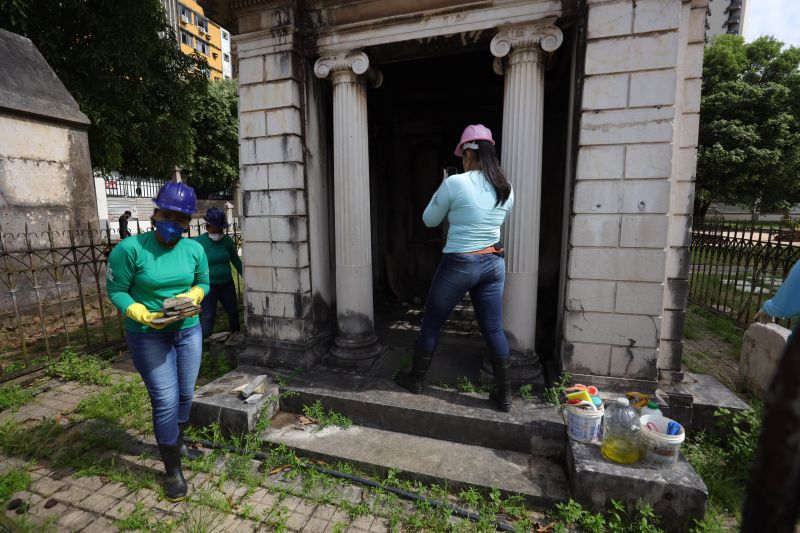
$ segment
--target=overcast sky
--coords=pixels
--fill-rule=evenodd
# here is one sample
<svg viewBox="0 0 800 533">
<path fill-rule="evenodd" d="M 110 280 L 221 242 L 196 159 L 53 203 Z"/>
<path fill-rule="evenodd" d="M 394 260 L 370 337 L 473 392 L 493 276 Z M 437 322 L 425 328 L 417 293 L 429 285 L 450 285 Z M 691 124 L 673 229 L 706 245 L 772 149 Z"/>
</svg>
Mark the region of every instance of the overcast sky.
<svg viewBox="0 0 800 533">
<path fill-rule="evenodd" d="M 800 0 L 746 0 L 747 9 L 744 36 L 747 43 L 762 35 L 772 35 L 782 42 L 796 46 L 800 46 Z"/>
</svg>

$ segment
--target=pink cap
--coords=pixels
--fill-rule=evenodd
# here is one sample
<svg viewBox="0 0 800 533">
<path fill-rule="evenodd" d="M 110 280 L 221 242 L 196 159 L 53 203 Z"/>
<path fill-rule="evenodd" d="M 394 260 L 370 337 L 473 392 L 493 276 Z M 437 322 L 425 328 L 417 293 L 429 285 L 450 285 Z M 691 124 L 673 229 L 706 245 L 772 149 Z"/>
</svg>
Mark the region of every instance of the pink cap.
<svg viewBox="0 0 800 533">
<path fill-rule="evenodd" d="M 481 124 L 470 125 L 465 128 L 462 134 L 460 142 L 455 149 L 454 154 L 458 157 L 462 157 L 462 148 L 465 143 L 482 140 L 491 142 L 494 146 L 495 142 L 493 139 L 491 132 L 488 128 Z"/>
</svg>

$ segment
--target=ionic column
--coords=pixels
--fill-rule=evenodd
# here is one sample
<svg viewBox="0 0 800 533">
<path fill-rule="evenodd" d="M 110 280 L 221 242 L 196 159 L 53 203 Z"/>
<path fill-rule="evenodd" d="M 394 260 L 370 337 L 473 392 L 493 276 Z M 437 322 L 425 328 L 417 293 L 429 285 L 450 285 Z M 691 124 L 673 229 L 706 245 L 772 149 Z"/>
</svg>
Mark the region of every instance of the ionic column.
<svg viewBox="0 0 800 533">
<path fill-rule="evenodd" d="M 505 224 L 504 235 L 507 271 L 503 310 L 504 326 L 511 347 L 513 379 L 527 382 L 541 380 L 541 366 L 535 351 L 542 167 L 544 83 L 545 52 L 552 52 L 561 45 L 563 38 L 561 30 L 553 24 L 554 18 L 533 24 L 502 29 L 491 41 L 490 48 L 495 60 L 496 71 L 505 75 L 501 163 L 514 188 L 515 204 Z"/>
<path fill-rule="evenodd" d="M 361 51 L 319 58 L 314 65 L 315 75 L 320 78 L 331 77 L 333 85 L 334 173 L 337 333 L 330 355 L 326 360 L 329 365 L 361 369 L 370 367 L 381 350 L 374 329 L 371 244 L 370 195 L 367 114 L 367 81 L 376 87 L 382 82 L 381 73 L 371 68 L 368 56 Z"/>
</svg>

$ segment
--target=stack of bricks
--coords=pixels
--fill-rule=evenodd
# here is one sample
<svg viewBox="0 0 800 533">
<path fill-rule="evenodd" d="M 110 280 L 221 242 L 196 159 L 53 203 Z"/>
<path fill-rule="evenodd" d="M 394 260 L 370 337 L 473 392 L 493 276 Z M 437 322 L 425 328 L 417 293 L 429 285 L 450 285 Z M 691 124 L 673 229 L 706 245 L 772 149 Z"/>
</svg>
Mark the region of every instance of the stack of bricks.
<svg viewBox="0 0 800 533">
<path fill-rule="evenodd" d="M 589 0 L 588 25 L 577 175 L 574 197 L 566 305 L 564 365 L 572 373 L 640 380 L 656 381 L 659 371 L 679 371 L 688 268 L 688 239 L 693 199 L 706 0 L 683 1 L 673 0 Z"/>
</svg>

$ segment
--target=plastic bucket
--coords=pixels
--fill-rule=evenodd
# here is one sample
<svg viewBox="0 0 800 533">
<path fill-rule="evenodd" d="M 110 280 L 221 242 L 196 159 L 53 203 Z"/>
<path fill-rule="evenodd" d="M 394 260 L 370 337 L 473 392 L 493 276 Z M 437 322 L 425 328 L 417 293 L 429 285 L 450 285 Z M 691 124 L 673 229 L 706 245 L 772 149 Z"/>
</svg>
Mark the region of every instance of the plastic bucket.
<svg viewBox="0 0 800 533">
<path fill-rule="evenodd" d="M 678 435 L 666 435 L 666 428 L 671 419 L 658 415 L 645 415 L 640 418 L 641 429 L 639 438 L 640 452 L 640 458 L 642 463 L 652 468 L 671 468 L 677 461 L 681 446 L 685 439 L 686 435 L 682 425 Z M 654 424 L 657 430 L 651 429 Z"/>
<path fill-rule="evenodd" d="M 583 408 L 570 404 L 566 404 L 567 418 L 567 427 L 568 435 L 574 440 L 582 442 L 599 442 L 601 438 L 602 426 L 601 422 L 604 412 L 603 406 L 596 409 L 588 408 Z"/>
</svg>

